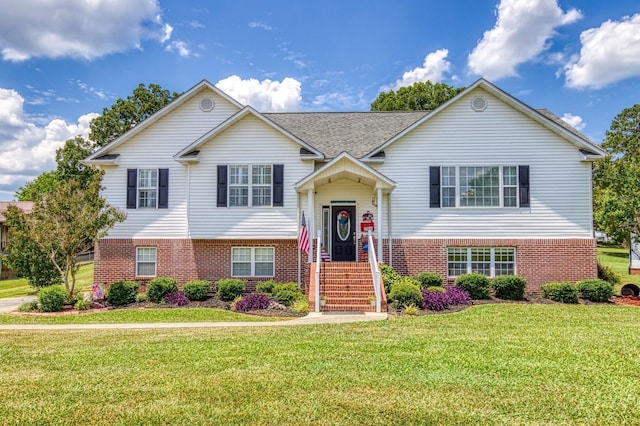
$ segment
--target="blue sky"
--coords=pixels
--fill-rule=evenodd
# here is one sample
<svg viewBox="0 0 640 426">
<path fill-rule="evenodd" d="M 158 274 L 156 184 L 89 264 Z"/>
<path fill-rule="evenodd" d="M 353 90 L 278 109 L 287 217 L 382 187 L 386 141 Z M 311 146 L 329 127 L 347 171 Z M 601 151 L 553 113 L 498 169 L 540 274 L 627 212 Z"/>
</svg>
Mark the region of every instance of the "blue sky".
<svg viewBox="0 0 640 426">
<path fill-rule="evenodd" d="M 55 150 L 70 137 L 87 134 L 89 120 L 120 98 L 126 98 L 139 83 L 156 83 L 172 91 L 183 92 L 205 78 L 241 102 L 249 103 L 261 111 L 324 111 L 367 110 L 379 92 L 430 79 L 459 87 L 484 77 L 534 108 L 548 108 L 597 142 L 601 142 L 613 118 L 623 109 L 640 101 L 640 4 L 637 0 L 494 0 L 296 1 L 80 0 L 53 2 L 45 0 L 0 0 L 0 199 L 11 200 L 16 189 L 42 172 L 55 168 Z"/>
</svg>

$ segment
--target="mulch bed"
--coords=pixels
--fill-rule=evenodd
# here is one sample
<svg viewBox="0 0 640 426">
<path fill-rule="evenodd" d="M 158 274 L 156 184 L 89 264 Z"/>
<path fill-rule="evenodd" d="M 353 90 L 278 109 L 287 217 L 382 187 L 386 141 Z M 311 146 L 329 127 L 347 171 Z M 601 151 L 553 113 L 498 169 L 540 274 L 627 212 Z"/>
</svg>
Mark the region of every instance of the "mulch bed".
<svg viewBox="0 0 640 426">
<path fill-rule="evenodd" d="M 638 296 L 622 296 L 618 297 L 614 297 L 614 303 L 623 305 L 640 306 L 640 297 Z"/>
</svg>

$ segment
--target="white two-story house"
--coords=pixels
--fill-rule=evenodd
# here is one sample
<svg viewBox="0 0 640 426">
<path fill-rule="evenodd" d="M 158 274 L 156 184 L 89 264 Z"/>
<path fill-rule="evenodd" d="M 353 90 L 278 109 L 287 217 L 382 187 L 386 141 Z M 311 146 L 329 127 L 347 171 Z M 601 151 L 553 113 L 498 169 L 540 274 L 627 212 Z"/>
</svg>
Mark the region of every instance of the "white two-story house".
<svg viewBox="0 0 640 426">
<path fill-rule="evenodd" d="M 113 228 L 96 246 L 95 281 L 103 285 L 122 279 L 144 281 L 156 276 L 172 276 L 182 283 L 197 278 L 214 281 L 226 277 L 243 277 L 251 283 L 270 278 L 280 281 L 306 281 L 310 263 L 315 262 L 315 243 L 307 254 L 300 251 L 298 242 L 303 213 L 309 236 L 320 239 L 332 262 L 358 262 L 367 258 L 363 246 L 376 251 L 379 261 L 391 265 L 402 274 L 435 271 L 451 281 L 461 274 L 477 271 L 490 276 L 515 273 L 528 279 L 528 292 L 537 292 L 543 283 L 596 277 L 596 243 L 593 237 L 591 191 L 591 162 L 605 154 L 598 146 L 545 110 L 534 110 L 482 78 L 434 111 L 406 112 L 262 113 L 241 104 L 204 80 L 154 115 L 87 158 L 86 162 L 104 170 L 103 193 L 109 204 L 127 212 L 127 219 Z M 361 226 L 363 216 L 374 221 L 373 241 L 364 241 Z"/>
</svg>

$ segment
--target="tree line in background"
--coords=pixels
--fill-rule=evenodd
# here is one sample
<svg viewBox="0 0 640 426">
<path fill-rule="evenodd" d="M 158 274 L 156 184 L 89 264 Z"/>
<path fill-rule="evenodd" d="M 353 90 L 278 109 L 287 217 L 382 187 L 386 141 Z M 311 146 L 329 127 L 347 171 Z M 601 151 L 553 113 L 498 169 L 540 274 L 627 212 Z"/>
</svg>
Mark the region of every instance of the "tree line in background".
<svg viewBox="0 0 640 426">
<path fill-rule="evenodd" d="M 91 122 L 89 140 L 78 136 L 66 141 L 63 147 L 56 151 L 56 169 L 43 173 L 16 192 L 18 200 L 35 202 L 33 213 L 29 215 L 14 207 L 7 212 L 7 225 L 11 227 L 11 237 L 8 247 L 7 262 L 33 285 L 38 287 L 64 282 L 69 293 L 75 288 L 76 255 L 90 249 L 115 223 L 125 220 L 125 214 L 107 204 L 99 195 L 102 172 L 82 164 L 82 160 L 96 150 L 108 144 L 177 98 L 179 94 L 162 88 L 156 84 L 139 84 L 126 99 L 119 99 Z M 593 165 L 593 199 L 595 228 L 606 233 L 616 241 L 630 247 L 636 242 L 640 242 L 640 103 L 623 110 L 613 121 L 602 146 L 608 155 Z M 464 87 L 455 88 L 446 84 L 427 81 L 380 93 L 370 106 L 373 111 L 433 110 L 463 91 Z"/>
</svg>

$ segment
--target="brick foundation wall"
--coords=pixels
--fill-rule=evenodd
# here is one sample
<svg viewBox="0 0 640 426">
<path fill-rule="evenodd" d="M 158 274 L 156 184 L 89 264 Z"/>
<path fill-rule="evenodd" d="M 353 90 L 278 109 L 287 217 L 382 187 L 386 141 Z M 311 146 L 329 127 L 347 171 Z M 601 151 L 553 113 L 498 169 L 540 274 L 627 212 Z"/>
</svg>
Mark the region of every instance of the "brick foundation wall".
<svg viewBox="0 0 640 426">
<path fill-rule="evenodd" d="M 447 247 L 514 247 L 516 251 L 516 273 L 527 279 L 527 293 L 540 293 L 542 285 L 549 282 L 568 281 L 574 282 L 579 280 L 597 278 L 597 266 L 596 243 L 594 239 L 532 239 L 528 240 L 510 239 L 432 239 L 428 240 L 394 239 L 392 252 L 393 256 L 392 266 L 402 275 L 411 275 L 421 272 L 435 272 L 447 277 Z M 388 264 L 388 242 L 384 240 L 384 260 Z"/>
<path fill-rule="evenodd" d="M 205 279 L 213 282 L 231 276 L 231 247 L 275 247 L 275 280 L 280 282 L 297 281 L 298 273 L 298 255 L 297 240 L 201 240 L 179 239 L 102 239 L 95 246 L 95 261 L 94 282 L 103 285 L 107 285 L 119 280 L 130 280 L 146 283 L 149 277 L 136 277 L 135 272 L 136 247 L 156 247 L 157 265 L 156 275 L 174 277 L 180 285 L 194 279 Z M 247 291 L 254 291 L 256 282 L 268 279 L 268 278 L 247 278 Z M 308 277 L 308 264 L 303 261 L 302 268 L 303 283 Z"/>
</svg>

